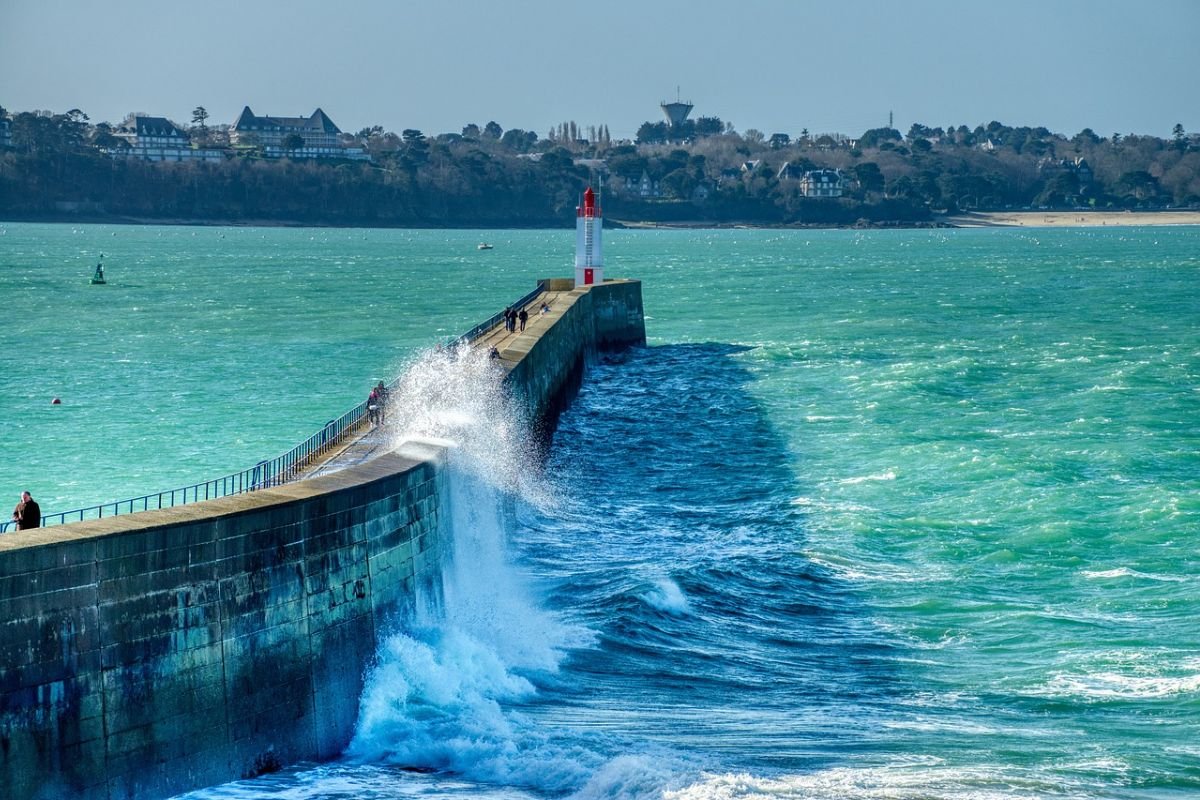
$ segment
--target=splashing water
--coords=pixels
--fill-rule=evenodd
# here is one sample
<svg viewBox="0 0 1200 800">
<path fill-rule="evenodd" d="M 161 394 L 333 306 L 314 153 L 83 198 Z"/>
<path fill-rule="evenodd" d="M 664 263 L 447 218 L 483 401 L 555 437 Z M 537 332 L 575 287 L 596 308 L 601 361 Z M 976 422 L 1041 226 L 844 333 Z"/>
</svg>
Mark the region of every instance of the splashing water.
<svg viewBox="0 0 1200 800">
<path fill-rule="evenodd" d="M 553 492 L 547 490 L 540 465 L 539 449 L 524 411 L 510 400 L 502 383 L 503 372 L 484 349 L 462 345 L 420 352 L 408 366 L 390 396 L 388 425 L 393 447 L 410 438 L 432 438 L 452 441 L 456 446 L 455 463 L 464 471 L 478 476 L 501 491 L 518 495 L 523 501 L 542 509 L 553 508 Z"/>
<path fill-rule="evenodd" d="M 484 353 L 462 347 L 425 353 L 406 372 L 391 399 L 396 443 L 415 437 L 437 437 L 452 443 L 448 451 L 447 507 L 452 556 L 443 573 L 444 601 L 438 609 L 423 603 L 411 630 L 394 634 L 384 642 L 362 698 L 359 726 L 346 754 L 352 760 L 452 772 L 478 780 L 559 790 L 576 786 L 587 776 L 584 765 L 596 757 L 577 751 L 568 753 L 516 712 L 506 709 L 535 699 L 537 682 L 556 673 L 567 649 L 586 645 L 592 637 L 585 628 L 568 626 L 538 604 L 535 589 L 511 566 L 505 543 L 519 503 L 545 506 L 549 494 L 539 490 L 537 455 L 526 424 L 502 391 L 500 374 Z"/>
<path fill-rule="evenodd" d="M 651 607 L 663 612 L 675 615 L 687 615 L 691 610 L 687 597 L 677 583 L 669 578 L 664 577 L 656 580 L 653 587 L 643 594 L 642 599 Z"/>
</svg>

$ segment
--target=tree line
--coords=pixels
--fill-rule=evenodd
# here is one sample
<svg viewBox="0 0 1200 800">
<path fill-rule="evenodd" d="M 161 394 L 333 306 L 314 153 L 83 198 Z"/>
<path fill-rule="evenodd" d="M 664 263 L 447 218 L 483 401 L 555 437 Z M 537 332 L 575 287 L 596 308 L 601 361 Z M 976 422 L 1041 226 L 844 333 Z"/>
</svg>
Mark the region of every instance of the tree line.
<svg viewBox="0 0 1200 800">
<path fill-rule="evenodd" d="M 606 125 L 557 124 L 543 137 L 528 129 L 505 129 L 494 121 L 432 136 L 414 128 L 393 132 L 376 125 L 342 136 L 344 144 L 364 149 L 372 160 L 270 158 L 252 142 L 230 146 L 227 126 L 208 126 L 208 112 L 198 106 L 189 129 L 194 147 L 220 148 L 224 156 L 216 161 L 152 162 L 111 156 L 127 145 L 110 123 L 92 123 L 83 111 L 0 113 L 8 123 L 9 145 L 0 149 L 0 214 L 12 219 L 63 219 L 81 215 L 102 219 L 400 226 L 557 226 L 569 223 L 583 188 L 603 181 L 606 216 L 611 219 L 674 222 L 843 225 L 854 224 L 921 224 L 955 211 L 1036 208 L 1135 208 L 1200 207 L 1200 141 L 1177 124 L 1169 138 L 1130 134 L 1101 137 L 1088 128 L 1070 137 L 1044 129 L 999 124 L 937 127 L 915 124 L 905 133 L 889 127 L 868 130 L 857 136 L 743 132 L 713 116 L 678 124 L 644 122 L 633 141 L 613 141 Z M 810 170 L 836 170 L 842 180 L 842 197 L 805 197 L 799 177 Z"/>
</svg>

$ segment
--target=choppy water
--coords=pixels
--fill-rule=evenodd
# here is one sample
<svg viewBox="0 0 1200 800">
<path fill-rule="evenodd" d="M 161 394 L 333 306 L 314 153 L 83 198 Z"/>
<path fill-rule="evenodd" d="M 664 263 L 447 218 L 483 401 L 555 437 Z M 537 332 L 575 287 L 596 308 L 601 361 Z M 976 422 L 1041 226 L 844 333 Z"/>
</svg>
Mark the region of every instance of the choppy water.
<svg viewBox="0 0 1200 800">
<path fill-rule="evenodd" d="M 372 379 L 408 368 L 413 379 L 453 375 L 446 407 L 406 410 L 405 427 L 457 439 L 454 532 L 459 560 L 448 575 L 446 605 L 387 642 L 363 699 L 358 734 L 343 760 L 198 792 L 194 798 L 948 798 L 1182 798 L 1200 793 L 1200 228 L 1014 231 L 606 231 L 609 272 L 643 278 L 650 346 L 594 365 L 543 466 L 533 462 L 478 359 L 416 355 L 570 263 L 571 231 L 490 233 L 497 250 L 476 253 L 480 233 L 0 226 L 0 289 L 7 305 L 40 310 L 9 315 L 0 331 L 0 368 L 13 377 L 0 397 L 5 447 L 0 486 L 30 486 L 45 506 L 81 505 L 231 472 L 284 449 L 354 403 Z M 115 284 L 102 296 L 85 282 L 100 246 Z"/>
</svg>

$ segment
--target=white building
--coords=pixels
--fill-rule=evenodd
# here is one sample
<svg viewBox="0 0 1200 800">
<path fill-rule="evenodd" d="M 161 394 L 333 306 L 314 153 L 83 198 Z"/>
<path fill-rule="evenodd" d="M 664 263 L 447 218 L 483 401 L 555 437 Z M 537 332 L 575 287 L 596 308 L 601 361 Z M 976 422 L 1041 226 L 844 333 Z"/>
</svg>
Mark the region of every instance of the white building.
<svg viewBox="0 0 1200 800">
<path fill-rule="evenodd" d="M 818 169 L 805 172 L 799 179 L 799 188 L 804 197 L 819 198 L 836 198 L 842 196 L 846 185 L 846 180 L 839 170 Z"/>
<path fill-rule="evenodd" d="M 132 127 L 120 128 L 112 132 L 128 146 L 108 149 L 108 154 L 113 157 L 123 157 L 154 161 L 221 161 L 224 157 L 223 151 L 215 149 L 193 148 L 188 133 L 164 117 L 136 116 Z"/>
<path fill-rule="evenodd" d="M 339 142 L 340 130 L 319 107 L 308 117 L 281 117 L 257 116 L 246 105 L 230 131 L 231 144 L 236 145 L 260 145 L 266 157 L 319 158 L 330 158 L 356 160 L 369 160 L 370 156 L 360 147 L 344 147 Z M 291 136 L 298 136 L 304 143 L 299 147 L 286 147 Z"/>
</svg>

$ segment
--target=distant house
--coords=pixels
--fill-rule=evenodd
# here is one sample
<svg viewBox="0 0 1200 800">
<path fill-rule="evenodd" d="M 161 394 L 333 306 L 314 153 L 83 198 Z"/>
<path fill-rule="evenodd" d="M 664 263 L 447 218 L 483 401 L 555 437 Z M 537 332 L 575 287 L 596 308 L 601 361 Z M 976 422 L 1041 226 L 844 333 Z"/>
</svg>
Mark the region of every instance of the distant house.
<svg viewBox="0 0 1200 800">
<path fill-rule="evenodd" d="M 341 146 L 339 139 L 341 131 L 319 107 L 308 117 L 282 117 L 258 116 L 246 105 L 230 131 L 230 142 L 235 146 L 261 146 L 265 157 L 326 158 L 357 160 L 369 160 L 369 156 L 362 148 Z M 291 136 L 299 136 L 303 143 L 300 147 L 287 147 Z"/>
<path fill-rule="evenodd" d="M 989 137 L 988 139 L 976 146 L 980 149 L 986 152 L 993 152 L 998 149 L 998 145 L 991 139 Z"/>
<path fill-rule="evenodd" d="M 789 163 L 783 164 L 777 174 L 777 179 L 782 180 L 799 180 L 809 171 L 797 163 Z"/>
<path fill-rule="evenodd" d="M 225 157 L 222 150 L 192 147 L 189 134 L 166 118 L 146 116 L 135 116 L 132 125 L 115 129 L 112 134 L 123 143 L 119 146 L 106 148 L 108 155 L 115 158 L 127 158 L 165 162 L 220 161 Z"/>
<path fill-rule="evenodd" d="M 762 162 L 761 159 L 751 159 L 753 160 L 748 160 L 742 163 L 740 168 L 743 173 L 753 173 Z"/>
<path fill-rule="evenodd" d="M 1094 174 L 1086 159 L 1079 157 L 1072 159 L 1067 158 L 1061 159 L 1043 159 L 1039 164 L 1040 171 L 1044 173 L 1070 173 L 1075 175 L 1081 188 L 1087 187 L 1093 182 Z"/>
<path fill-rule="evenodd" d="M 742 173 L 740 168 L 723 168 L 717 178 L 717 187 L 723 187 L 735 183 L 741 182 L 742 178 Z"/>
<path fill-rule="evenodd" d="M 846 180 L 839 170 L 820 169 L 807 171 L 799 180 L 799 186 L 802 196 L 812 198 L 836 198 L 842 196 L 846 185 Z"/>
<path fill-rule="evenodd" d="M 653 180 L 644 168 L 639 177 L 627 176 L 623 178 L 624 189 L 622 193 L 626 196 L 645 199 L 662 197 L 659 182 Z"/>
<path fill-rule="evenodd" d="M 1085 187 L 1091 184 L 1094 176 L 1094 173 L 1085 158 L 1077 157 L 1073 163 L 1073 169 L 1079 181 L 1080 187 Z"/>
</svg>

